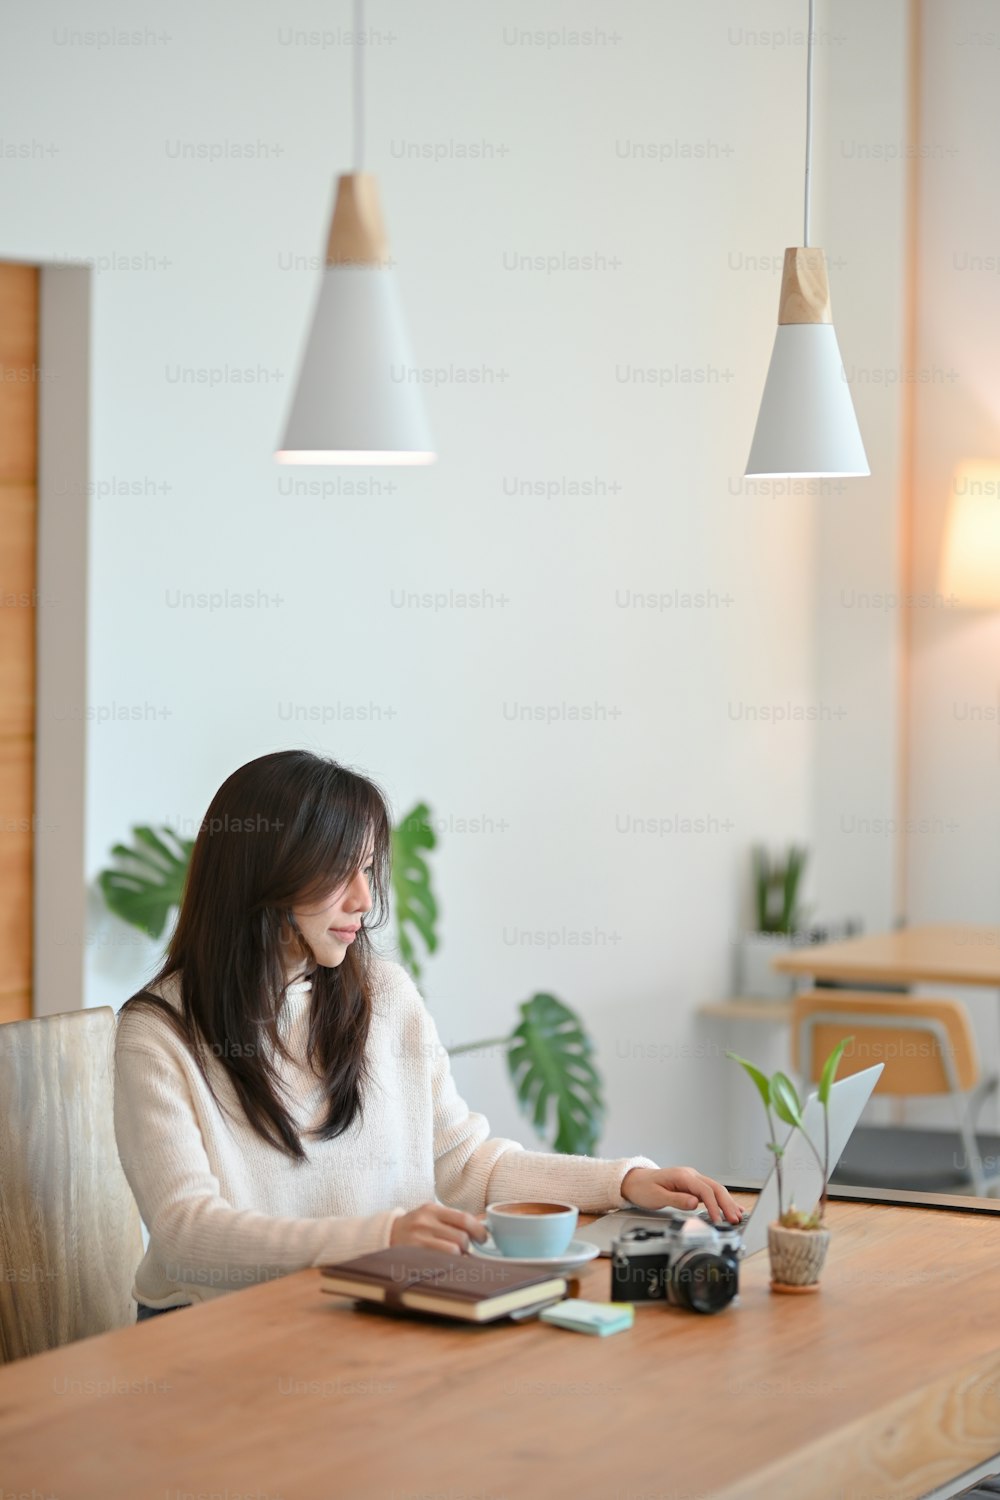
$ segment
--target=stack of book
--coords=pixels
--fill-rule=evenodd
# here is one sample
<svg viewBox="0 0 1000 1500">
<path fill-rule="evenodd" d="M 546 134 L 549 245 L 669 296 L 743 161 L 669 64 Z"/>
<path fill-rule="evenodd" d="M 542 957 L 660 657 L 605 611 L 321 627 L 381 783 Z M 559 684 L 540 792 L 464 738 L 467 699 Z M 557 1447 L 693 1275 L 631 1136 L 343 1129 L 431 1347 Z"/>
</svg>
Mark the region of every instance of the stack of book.
<svg viewBox="0 0 1000 1500">
<path fill-rule="evenodd" d="M 479 1323 L 489 1322 L 517 1312 L 546 1305 L 566 1297 L 568 1283 L 564 1277 L 465 1254 L 455 1255 L 417 1246 L 382 1249 L 350 1260 L 320 1267 L 322 1291 L 382 1306 L 386 1311 L 428 1313 Z"/>
</svg>

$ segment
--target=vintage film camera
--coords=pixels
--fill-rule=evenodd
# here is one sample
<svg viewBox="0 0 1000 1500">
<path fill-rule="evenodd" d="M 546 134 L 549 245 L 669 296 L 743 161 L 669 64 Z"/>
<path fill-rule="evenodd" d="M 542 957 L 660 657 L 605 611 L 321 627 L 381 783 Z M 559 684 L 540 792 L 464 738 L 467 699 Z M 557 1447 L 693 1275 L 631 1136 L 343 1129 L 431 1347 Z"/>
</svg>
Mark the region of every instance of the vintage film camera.
<svg viewBox="0 0 1000 1500">
<path fill-rule="evenodd" d="M 629 1302 L 665 1301 L 669 1304 L 706 1314 L 722 1311 L 738 1294 L 738 1266 L 743 1250 L 741 1226 L 678 1215 L 665 1218 L 662 1228 L 635 1227 L 624 1231 L 612 1243 L 612 1301 Z"/>
</svg>

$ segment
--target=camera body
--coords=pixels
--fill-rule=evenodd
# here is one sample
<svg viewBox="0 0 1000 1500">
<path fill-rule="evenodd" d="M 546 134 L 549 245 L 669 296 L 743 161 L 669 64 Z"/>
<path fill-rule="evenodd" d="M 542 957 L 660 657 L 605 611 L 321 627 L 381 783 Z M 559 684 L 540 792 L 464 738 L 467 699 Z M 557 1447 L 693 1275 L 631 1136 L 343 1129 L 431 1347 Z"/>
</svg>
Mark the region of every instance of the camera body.
<svg viewBox="0 0 1000 1500">
<path fill-rule="evenodd" d="M 624 1231 L 612 1244 L 612 1301 L 637 1303 L 659 1301 L 705 1314 L 721 1312 L 738 1294 L 738 1267 L 743 1249 L 741 1226 L 678 1215 L 667 1218 L 662 1228 L 635 1227 Z"/>
</svg>

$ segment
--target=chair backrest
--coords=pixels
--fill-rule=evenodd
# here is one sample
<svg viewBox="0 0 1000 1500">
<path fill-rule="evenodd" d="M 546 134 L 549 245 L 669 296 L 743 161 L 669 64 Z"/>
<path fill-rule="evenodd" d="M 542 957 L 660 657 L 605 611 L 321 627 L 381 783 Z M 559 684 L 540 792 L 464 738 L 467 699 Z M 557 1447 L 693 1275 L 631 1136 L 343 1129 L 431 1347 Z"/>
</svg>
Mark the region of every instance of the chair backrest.
<svg viewBox="0 0 1000 1500">
<path fill-rule="evenodd" d="M 113 1068 L 114 1011 L 106 1007 L 0 1025 L 0 1362 L 10 1361 L 132 1322 L 135 1314 L 130 1288 L 142 1251 L 139 1214 L 118 1158 L 113 1127 Z"/>
<path fill-rule="evenodd" d="M 809 1083 L 817 1081 L 824 1060 L 844 1036 L 853 1035 L 837 1071 L 844 1077 L 881 1061 L 884 1065 L 877 1092 L 892 1096 L 930 1095 L 971 1090 L 979 1078 L 979 1062 L 974 1036 L 965 1006 L 955 1000 L 859 992 L 816 990 L 794 996 L 792 1015 L 792 1050 L 794 1070 Z"/>
</svg>

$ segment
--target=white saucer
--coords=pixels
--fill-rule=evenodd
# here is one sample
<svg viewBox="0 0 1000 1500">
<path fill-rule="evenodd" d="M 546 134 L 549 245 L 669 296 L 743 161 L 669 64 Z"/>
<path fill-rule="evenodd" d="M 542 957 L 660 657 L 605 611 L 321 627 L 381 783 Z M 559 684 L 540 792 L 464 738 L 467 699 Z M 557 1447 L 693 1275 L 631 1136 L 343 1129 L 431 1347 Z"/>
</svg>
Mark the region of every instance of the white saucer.
<svg viewBox="0 0 1000 1500">
<path fill-rule="evenodd" d="M 572 1269 L 583 1265 L 599 1255 L 599 1247 L 575 1238 L 560 1256 L 542 1258 L 528 1257 L 515 1257 L 503 1255 L 490 1236 L 483 1244 L 470 1240 L 469 1253 L 479 1257 L 503 1261 L 508 1264 L 529 1268 L 547 1269 L 554 1272 Z"/>
</svg>

